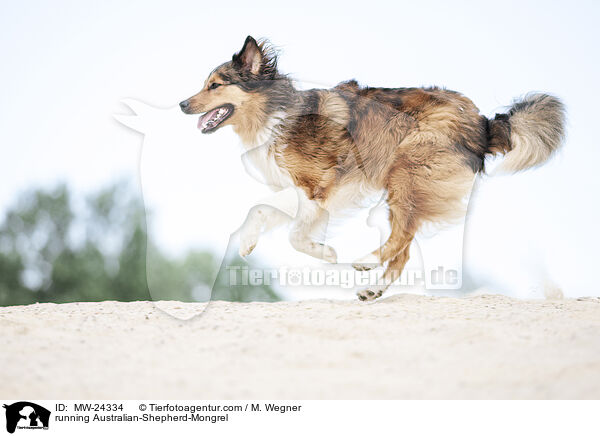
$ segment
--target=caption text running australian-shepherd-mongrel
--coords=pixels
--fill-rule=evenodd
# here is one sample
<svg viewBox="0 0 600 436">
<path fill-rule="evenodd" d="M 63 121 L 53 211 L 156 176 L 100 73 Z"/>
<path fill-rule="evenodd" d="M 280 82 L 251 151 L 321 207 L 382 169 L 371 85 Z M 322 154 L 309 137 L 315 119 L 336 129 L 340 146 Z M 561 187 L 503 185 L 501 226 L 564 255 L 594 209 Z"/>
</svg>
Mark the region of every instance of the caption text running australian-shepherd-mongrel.
<svg viewBox="0 0 600 436">
<path fill-rule="evenodd" d="M 360 300 L 371 300 L 379 297 L 400 275 L 409 257 L 409 249 L 416 232 L 424 223 L 446 221 L 461 215 L 475 174 L 484 171 L 484 158 L 489 154 L 506 154 L 502 169 L 515 172 L 544 163 L 562 143 L 564 135 L 564 106 L 557 98 L 544 94 L 531 94 L 513 104 L 507 112 L 489 119 L 482 115 L 472 101 L 459 93 L 439 88 L 381 88 L 361 87 L 352 79 L 333 88 L 301 91 L 294 87 L 292 80 L 278 71 L 276 55 L 266 42 L 258 42 L 249 35 L 240 51 L 210 74 L 200 92 L 179 104 L 186 114 L 201 114 L 197 125 L 204 134 L 230 124 L 247 149 L 252 151 L 253 164 L 276 191 L 295 186 L 299 200 L 290 235 L 291 244 L 300 252 L 334 263 L 338 259 L 333 248 L 315 240 L 314 233 L 327 219 L 328 213 L 355 206 L 369 192 L 384 191 L 389 208 L 390 236 L 383 245 L 354 264 L 356 269 L 366 269 L 387 264 L 381 283 L 358 292 Z M 240 255 L 248 255 L 256 245 L 260 234 L 283 221 L 286 206 L 276 207 L 264 205 L 251 209 L 240 233 Z"/>
</svg>

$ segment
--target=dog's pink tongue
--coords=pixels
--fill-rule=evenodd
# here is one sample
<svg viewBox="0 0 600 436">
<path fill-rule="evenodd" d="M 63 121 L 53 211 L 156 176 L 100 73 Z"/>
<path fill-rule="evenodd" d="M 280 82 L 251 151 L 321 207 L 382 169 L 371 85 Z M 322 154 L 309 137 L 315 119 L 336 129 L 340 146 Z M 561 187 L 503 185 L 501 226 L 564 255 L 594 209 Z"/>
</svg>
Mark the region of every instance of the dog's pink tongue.
<svg viewBox="0 0 600 436">
<path fill-rule="evenodd" d="M 203 129 L 204 127 L 204 123 L 212 118 L 212 117 L 216 112 L 217 111 L 216 109 L 205 113 L 206 114 L 200 116 L 198 122 L 197 126 L 199 129 Z"/>
</svg>

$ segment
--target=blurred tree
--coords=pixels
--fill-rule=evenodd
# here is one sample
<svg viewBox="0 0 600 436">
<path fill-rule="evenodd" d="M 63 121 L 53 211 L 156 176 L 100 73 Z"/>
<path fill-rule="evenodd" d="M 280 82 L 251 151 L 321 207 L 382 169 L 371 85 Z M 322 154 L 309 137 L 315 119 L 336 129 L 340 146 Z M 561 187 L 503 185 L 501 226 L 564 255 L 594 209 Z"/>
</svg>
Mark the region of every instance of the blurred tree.
<svg viewBox="0 0 600 436">
<path fill-rule="evenodd" d="M 146 215 L 143 205 L 126 184 L 120 183 L 92 195 L 82 202 L 75 201 L 65 184 L 50 190 L 29 191 L 21 196 L 14 207 L 7 212 L 0 228 L 0 302 L 1 306 L 47 302 L 99 301 L 106 300 L 132 301 L 150 299 L 146 277 L 146 262 L 147 244 L 152 258 L 153 277 L 157 277 L 159 286 L 166 291 L 161 293 L 161 299 L 193 301 L 203 297 L 198 294 L 199 288 L 209 294 L 212 275 L 217 261 L 210 252 L 191 252 L 181 259 L 171 259 L 164 255 L 148 236 L 146 229 Z M 268 286 L 241 286 L 229 287 L 222 271 L 218 276 L 211 299 L 234 301 L 278 301 L 278 295 Z"/>
</svg>

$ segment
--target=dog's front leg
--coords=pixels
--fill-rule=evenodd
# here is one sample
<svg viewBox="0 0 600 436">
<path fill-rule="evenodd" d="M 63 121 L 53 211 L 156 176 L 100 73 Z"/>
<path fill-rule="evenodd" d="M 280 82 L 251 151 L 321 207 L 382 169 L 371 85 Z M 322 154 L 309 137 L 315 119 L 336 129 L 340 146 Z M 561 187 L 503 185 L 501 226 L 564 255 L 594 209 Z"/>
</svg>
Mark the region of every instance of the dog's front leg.
<svg viewBox="0 0 600 436">
<path fill-rule="evenodd" d="M 289 221 L 297 214 L 298 206 L 298 198 L 294 188 L 289 188 L 278 192 L 267 198 L 262 200 L 259 204 L 250 209 L 246 219 L 240 230 L 240 243 L 239 252 L 240 256 L 244 257 L 250 254 L 255 247 L 261 234 Z"/>
<path fill-rule="evenodd" d="M 337 263 L 337 255 L 335 251 L 332 247 L 313 239 L 315 231 L 326 229 L 328 223 L 329 213 L 324 209 L 315 201 L 308 199 L 303 191 L 298 190 L 299 199 L 298 212 L 294 220 L 292 229 L 290 233 L 290 241 L 292 245 L 296 250 L 316 258 L 324 260 L 331 263 Z"/>
</svg>

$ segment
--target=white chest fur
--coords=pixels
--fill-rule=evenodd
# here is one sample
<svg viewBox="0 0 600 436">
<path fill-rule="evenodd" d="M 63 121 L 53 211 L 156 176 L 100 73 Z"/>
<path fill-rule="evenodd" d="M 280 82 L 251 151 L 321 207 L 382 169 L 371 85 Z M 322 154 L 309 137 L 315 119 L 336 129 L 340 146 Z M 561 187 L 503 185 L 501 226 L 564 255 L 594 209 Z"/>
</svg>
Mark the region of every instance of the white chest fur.
<svg viewBox="0 0 600 436">
<path fill-rule="evenodd" d="M 254 148 L 245 153 L 242 157 L 242 161 L 248 173 L 260 181 L 270 186 L 273 190 L 277 191 L 294 185 L 289 174 L 277 164 L 274 153 L 272 152 L 270 144 L 265 144 Z"/>
<path fill-rule="evenodd" d="M 289 174 L 277 164 L 273 147 L 274 140 L 277 133 L 276 126 L 284 120 L 284 114 L 278 113 L 272 117 L 264 128 L 259 131 L 254 139 L 251 143 L 244 143 L 244 146 L 247 151 L 242 157 L 242 161 L 248 173 L 260 181 L 270 186 L 272 189 L 277 191 L 294 185 Z"/>
</svg>

